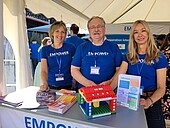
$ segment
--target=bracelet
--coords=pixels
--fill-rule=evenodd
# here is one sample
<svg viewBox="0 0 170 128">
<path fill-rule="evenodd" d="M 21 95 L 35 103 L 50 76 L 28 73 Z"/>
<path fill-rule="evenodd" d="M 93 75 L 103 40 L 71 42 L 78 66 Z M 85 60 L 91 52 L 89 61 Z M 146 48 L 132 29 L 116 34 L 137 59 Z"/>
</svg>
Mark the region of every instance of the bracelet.
<svg viewBox="0 0 170 128">
<path fill-rule="evenodd" d="M 149 100 L 153 103 L 149 106 L 152 107 L 154 102 L 153 101 L 150 96 L 149 98 L 148 96 Z"/>
</svg>

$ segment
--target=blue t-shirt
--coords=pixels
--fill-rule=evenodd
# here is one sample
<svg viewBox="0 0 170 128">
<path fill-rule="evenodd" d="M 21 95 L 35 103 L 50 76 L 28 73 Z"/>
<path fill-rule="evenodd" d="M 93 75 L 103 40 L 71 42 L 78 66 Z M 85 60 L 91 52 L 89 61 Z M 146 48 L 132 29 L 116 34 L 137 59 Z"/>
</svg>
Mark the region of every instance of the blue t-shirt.
<svg viewBox="0 0 170 128">
<path fill-rule="evenodd" d="M 29 48 L 31 49 L 31 58 L 38 58 L 38 50 L 40 46 L 39 44 L 30 44 Z"/>
<path fill-rule="evenodd" d="M 122 61 L 122 55 L 117 45 L 106 40 L 105 40 L 103 44 L 101 46 L 97 46 L 93 45 L 91 41 L 89 41 L 80 45 L 77 49 L 73 59 L 72 64 L 73 66 L 80 67 L 80 71 L 84 77 L 85 76 L 87 79 L 91 80 L 97 84 L 98 84 L 104 81 L 111 79 L 116 71 L 116 67 L 119 67 Z M 95 64 L 98 69 L 99 67 L 99 72 L 98 74 L 94 74 L 90 73 L 91 71 L 91 67 L 95 67 Z M 83 86 L 79 84 L 79 88 Z"/>
<path fill-rule="evenodd" d="M 62 47 L 58 49 L 53 48 L 51 45 L 45 46 L 42 49 L 42 58 L 45 58 L 47 60 L 48 72 L 48 83 L 49 85 L 58 86 L 71 86 L 72 84 L 72 79 L 70 70 L 72 58 L 74 55 L 75 51 L 75 47 L 70 44 L 68 44 L 64 43 Z M 64 80 L 55 80 L 59 77 L 64 77 Z M 60 68 L 60 72 L 59 70 Z"/>
<path fill-rule="evenodd" d="M 67 40 L 63 41 L 66 43 L 70 43 L 75 46 L 76 49 L 80 44 L 84 43 L 82 42 L 86 42 L 85 41 L 77 36 L 71 36 L 65 39 Z"/>
<path fill-rule="evenodd" d="M 140 55 L 139 53 L 139 62 L 137 64 L 131 65 L 127 59 L 127 57 L 124 58 L 124 61 L 128 63 L 128 67 L 127 74 L 141 76 L 141 86 L 144 87 L 144 91 L 148 91 L 155 90 L 157 88 L 156 71 L 158 69 L 164 68 L 168 67 L 168 63 L 165 57 L 161 51 L 160 54 L 159 60 L 157 63 L 155 59 L 151 62 L 151 65 L 146 65 L 144 62 L 144 60 L 146 56 L 146 54 Z"/>
</svg>

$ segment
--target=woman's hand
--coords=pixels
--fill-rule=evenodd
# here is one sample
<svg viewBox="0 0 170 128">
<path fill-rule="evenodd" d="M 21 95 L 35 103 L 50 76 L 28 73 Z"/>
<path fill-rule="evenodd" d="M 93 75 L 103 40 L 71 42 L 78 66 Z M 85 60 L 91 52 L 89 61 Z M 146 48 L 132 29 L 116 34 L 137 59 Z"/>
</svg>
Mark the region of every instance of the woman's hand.
<svg viewBox="0 0 170 128">
<path fill-rule="evenodd" d="M 152 102 L 149 98 L 145 99 L 144 98 L 140 98 L 140 105 L 145 107 L 144 108 L 144 109 L 148 109 L 152 104 Z"/>
<path fill-rule="evenodd" d="M 48 92 L 50 89 L 48 85 L 44 84 L 40 86 L 40 90 L 43 91 Z"/>
</svg>

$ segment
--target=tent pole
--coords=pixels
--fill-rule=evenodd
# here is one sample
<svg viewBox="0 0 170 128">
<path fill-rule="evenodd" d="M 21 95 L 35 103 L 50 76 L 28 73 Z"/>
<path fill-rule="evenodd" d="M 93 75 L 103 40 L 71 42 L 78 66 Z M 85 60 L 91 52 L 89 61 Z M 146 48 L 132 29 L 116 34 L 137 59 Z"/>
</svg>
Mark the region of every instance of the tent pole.
<svg viewBox="0 0 170 128">
<path fill-rule="evenodd" d="M 1 0 L 0 3 L 0 70 L 1 74 L 0 81 L 0 96 L 2 96 L 6 95 L 6 87 L 5 76 L 4 61 L 4 41 L 3 26 L 3 0 Z"/>
</svg>

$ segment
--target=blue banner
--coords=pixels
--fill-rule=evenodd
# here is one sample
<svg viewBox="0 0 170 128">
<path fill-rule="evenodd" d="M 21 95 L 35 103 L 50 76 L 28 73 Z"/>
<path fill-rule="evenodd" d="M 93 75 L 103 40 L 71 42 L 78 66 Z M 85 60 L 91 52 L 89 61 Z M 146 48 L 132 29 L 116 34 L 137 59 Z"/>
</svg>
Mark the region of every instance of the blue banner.
<svg viewBox="0 0 170 128">
<path fill-rule="evenodd" d="M 129 36 L 129 34 L 113 34 L 111 35 L 106 35 L 107 39 L 112 42 L 117 44 L 118 45 L 120 50 L 121 50 L 122 54 L 125 55 L 128 51 Z"/>
</svg>

